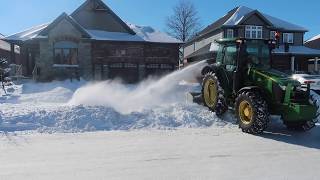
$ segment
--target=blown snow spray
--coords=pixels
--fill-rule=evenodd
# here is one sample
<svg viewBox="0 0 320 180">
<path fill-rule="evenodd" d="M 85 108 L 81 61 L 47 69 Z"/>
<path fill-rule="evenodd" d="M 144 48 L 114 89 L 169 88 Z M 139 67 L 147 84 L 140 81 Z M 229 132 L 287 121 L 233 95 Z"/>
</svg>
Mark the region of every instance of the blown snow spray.
<svg viewBox="0 0 320 180">
<path fill-rule="evenodd" d="M 146 109 L 158 106 L 164 106 L 169 104 L 185 102 L 185 93 L 190 89 L 186 89 L 179 85 L 181 81 L 195 81 L 196 77 L 200 75 L 201 69 L 207 64 L 206 60 L 189 66 L 181 70 L 172 73 L 159 79 L 150 78 L 137 85 L 125 85 L 118 81 L 108 81 L 90 84 L 79 89 L 75 92 L 72 98 L 69 102 L 69 105 L 76 106 L 76 105 L 95 106 L 105 106 L 114 108 L 117 111 L 121 113 L 126 114 L 137 111 L 142 111 Z"/>
</svg>

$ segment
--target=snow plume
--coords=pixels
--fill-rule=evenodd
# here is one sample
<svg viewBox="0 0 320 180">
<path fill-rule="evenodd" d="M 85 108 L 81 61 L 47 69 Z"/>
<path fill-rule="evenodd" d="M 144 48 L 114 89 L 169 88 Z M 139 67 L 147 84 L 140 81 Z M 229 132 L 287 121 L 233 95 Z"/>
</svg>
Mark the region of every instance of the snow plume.
<svg viewBox="0 0 320 180">
<path fill-rule="evenodd" d="M 79 89 L 74 93 L 73 98 L 69 102 L 69 104 L 75 106 L 79 105 L 92 106 L 103 106 L 110 107 L 123 114 L 128 114 L 134 112 L 138 112 L 160 106 L 165 106 L 176 103 L 181 103 L 185 101 L 185 93 L 191 90 L 190 86 L 187 88 L 178 84 L 182 81 L 196 81 L 196 77 L 200 74 L 202 68 L 207 64 L 203 61 L 192 65 L 191 65 L 182 70 L 174 72 L 160 79 L 155 80 L 153 78 L 146 80 L 135 86 L 131 86 L 125 85 L 118 81 L 109 81 L 91 84 Z"/>
</svg>

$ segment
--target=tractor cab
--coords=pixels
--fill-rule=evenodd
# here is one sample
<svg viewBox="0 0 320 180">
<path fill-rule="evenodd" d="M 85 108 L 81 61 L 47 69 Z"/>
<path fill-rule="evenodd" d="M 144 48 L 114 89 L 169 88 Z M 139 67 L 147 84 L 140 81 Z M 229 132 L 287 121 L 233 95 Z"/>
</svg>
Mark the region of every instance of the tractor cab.
<svg viewBox="0 0 320 180">
<path fill-rule="evenodd" d="M 247 67 L 256 67 L 268 69 L 271 68 L 271 52 L 275 46 L 275 41 L 265 40 L 259 40 L 237 39 L 222 39 L 215 42 L 219 44 L 219 49 L 217 55 L 216 62 L 220 64 L 225 66 L 229 70 L 236 70 L 238 66 L 246 68 Z"/>
<path fill-rule="evenodd" d="M 270 69 L 272 62 L 271 53 L 274 48 L 276 43 L 270 40 L 241 39 L 237 38 L 238 39 L 233 38 L 231 39 L 225 39 L 217 40 L 216 43 L 218 43 L 219 47 L 216 60 L 215 67 L 219 67 L 216 73 L 219 73 L 219 77 L 222 77 L 221 84 L 224 89 L 226 89 L 226 94 L 234 94 L 243 86 L 246 81 L 248 77 L 248 69 L 253 68 L 265 69 L 266 70 Z M 229 88 L 232 87 L 232 89 Z"/>
</svg>

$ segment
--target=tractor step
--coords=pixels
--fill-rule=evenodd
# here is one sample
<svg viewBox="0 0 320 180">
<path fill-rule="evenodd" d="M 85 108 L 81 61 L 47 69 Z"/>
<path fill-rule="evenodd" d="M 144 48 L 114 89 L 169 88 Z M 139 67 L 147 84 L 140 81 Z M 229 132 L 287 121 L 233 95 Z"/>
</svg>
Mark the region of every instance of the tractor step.
<svg viewBox="0 0 320 180">
<path fill-rule="evenodd" d="M 316 125 L 316 123 L 312 121 L 307 121 L 302 127 L 304 131 L 308 131 L 315 127 Z"/>
</svg>

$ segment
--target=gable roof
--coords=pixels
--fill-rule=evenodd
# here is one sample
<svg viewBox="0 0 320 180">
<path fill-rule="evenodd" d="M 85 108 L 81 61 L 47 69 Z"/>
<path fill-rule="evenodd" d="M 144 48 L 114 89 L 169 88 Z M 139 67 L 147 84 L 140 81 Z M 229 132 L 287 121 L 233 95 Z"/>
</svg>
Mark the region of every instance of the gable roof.
<svg viewBox="0 0 320 180">
<path fill-rule="evenodd" d="M 316 36 L 315 36 L 312 38 L 308 40 L 304 43 L 304 45 L 310 48 L 316 49 L 320 50 L 320 34 Z"/>
<path fill-rule="evenodd" d="M 48 23 L 44 23 L 46 24 L 39 25 L 17 33 L 6 37 L 5 39 L 7 40 L 20 41 L 24 41 L 36 38 L 42 30 L 48 26 L 50 24 Z"/>
<path fill-rule="evenodd" d="M 71 23 L 74 27 L 82 33 L 84 38 L 87 38 L 92 40 L 111 41 L 125 41 L 146 42 L 163 43 L 167 43 L 182 44 L 182 42 L 170 36 L 166 33 L 161 32 L 156 30 L 149 26 L 140 26 L 124 22 L 118 17 L 125 26 L 130 29 L 130 33 L 120 32 L 112 32 L 94 29 L 86 29 L 80 24 L 71 16 L 65 13 L 63 13 L 52 22 L 37 26 L 31 28 L 21 32 L 12 35 L 5 38 L 8 41 L 21 42 L 29 40 L 43 38 L 47 38 L 48 32 L 64 19 Z M 101 2 L 101 11 L 105 11 L 105 9 L 109 12 L 109 8 L 100 0 L 88 0 L 78 8 L 73 14 L 83 9 L 88 2 Z"/>
<path fill-rule="evenodd" d="M 231 16 L 236 12 L 237 8 L 234 8 L 221 18 L 216 21 L 198 33 L 197 32 L 197 36 L 202 36 L 214 31 L 218 29 L 229 19 L 230 19 Z"/>
<path fill-rule="evenodd" d="M 77 13 L 78 13 L 86 8 L 91 3 L 95 3 L 98 9 L 98 10 L 108 12 L 123 28 L 127 30 L 129 34 L 135 34 L 135 32 L 117 15 L 102 1 L 100 0 L 86 0 L 84 3 L 71 14 L 71 17 L 75 17 Z"/>
<path fill-rule="evenodd" d="M 154 29 L 152 27 L 148 26 L 142 26 L 136 25 L 129 23 L 127 23 L 130 28 L 134 31 L 135 31 L 135 35 L 134 35 L 127 33 L 108 32 L 104 31 L 92 30 L 84 29 L 83 27 L 84 32 L 85 30 L 93 40 L 116 41 L 135 41 L 144 42 L 167 43 L 174 43 L 181 44 L 182 42 L 172 37 L 167 34 Z M 31 40 L 37 38 L 41 38 L 40 32 L 41 33 L 45 33 L 41 30 L 48 29 L 47 27 L 51 24 L 49 23 L 33 27 L 29 29 L 13 35 L 9 36 L 4 39 L 8 40 L 17 41 L 22 41 Z"/>
<path fill-rule="evenodd" d="M 310 42 L 319 40 L 320 42 L 320 34 L 318 35 L 317 35 L 306 41 L 306 43 L 309 43 Z"/>
<path fill-rule="evenodd" d="M 259 10 L 255 10 L 242 6 L 238 8 L 237 8 L 236 12 L 222 25 L 225 26 L 234 26 L 242 24 L 244 22 L 250 17 L 255 14 L 259 16 L 262 19 L 270 26 L 274 25 L 268 20 L 268 19 L 264 17 L 265 16 L 258 11 Z"/>
<path fill-rule="evenodd" d="M 230 11 L 224 16 L 213 23 L 198 33 L 196 37 L 195 37 L 186 43 L 188 44 L 212 32 L 222 28 L 224 27 L 237 26 L 242 24 L 243 22 L 254 14 L 256 14 L 260 17 L 268 24 L 276 29 L 282 30 L 295 31 L 307 32 L 308 30 L 302 27 L 288 22 L 272 16 L 268 15 L 257 10 L 252 9 L 245 6 L 241 6 L 235 8 Z"/>
<path fill-rule="evenodd" d="M 53 28 L 63 20 L 65 19 L 66 20 L 72 24 L 77 30 L 79 30 L 85 38 L 89 38 L 91 37 L 85 29 L 70 16 L 65 13 L 62 13 L 61 15 L 46 27 L 42 30 L 39 33 L 40 36 L 46 36 L 51 29 Z"/>
</svg>

